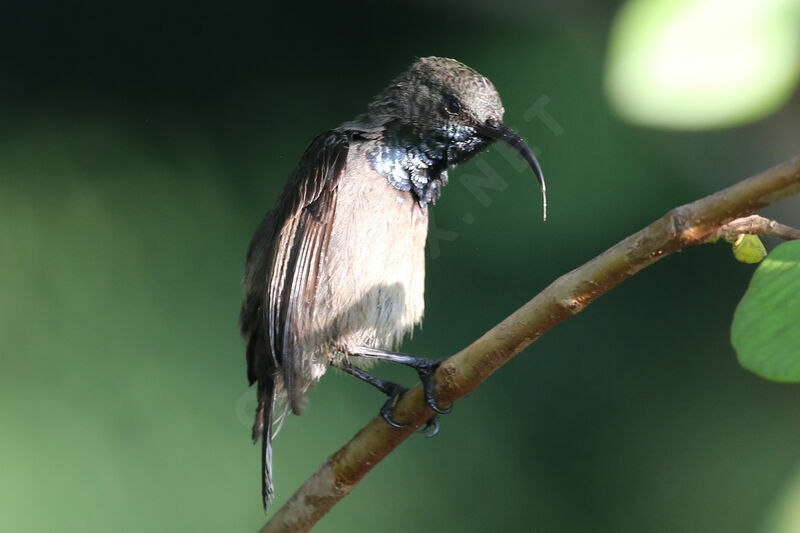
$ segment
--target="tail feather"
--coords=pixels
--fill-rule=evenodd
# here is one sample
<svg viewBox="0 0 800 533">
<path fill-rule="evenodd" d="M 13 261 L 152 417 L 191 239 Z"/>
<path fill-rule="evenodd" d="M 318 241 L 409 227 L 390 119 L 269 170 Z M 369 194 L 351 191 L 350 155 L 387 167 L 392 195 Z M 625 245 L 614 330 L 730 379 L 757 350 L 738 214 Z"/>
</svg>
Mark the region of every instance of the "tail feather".
<svg viewBox="0 0 800 533">
<path fill-rule="evenodd" d="M 267 383 L 260 381 L 258 387 L 258 403 L 253 430 L 253 441 L 257 441 L 260 435 L 262 442 L 262 501 L 265 513 L 267 512 L 269 503 L 272 499 L 274 492 L 274 486 L 272 476 L 272 438 L 273 414 L 275 398 L 275 387 L 271 380 Z"/>
</svg>

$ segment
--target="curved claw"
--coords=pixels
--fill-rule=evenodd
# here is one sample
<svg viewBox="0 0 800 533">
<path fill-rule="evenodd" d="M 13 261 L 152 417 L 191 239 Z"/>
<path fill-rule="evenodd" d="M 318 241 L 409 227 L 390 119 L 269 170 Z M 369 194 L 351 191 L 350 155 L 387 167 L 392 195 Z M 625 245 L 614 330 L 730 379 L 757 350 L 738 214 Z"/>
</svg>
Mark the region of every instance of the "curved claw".
<svg viewBox="0 0 800 533">
<path fill-rule="evenodd" d="M 434 437 L 438 434 L 440 427 L 439 418 L 435 415 L 428 420 L 425 425 L 420 428 L 417 432 L 424 434 L 426 438 L 430 438 Z"/>
<path fill-rule="evenodd" d="M 397 386 L 383 405 L 380 410 L 380 414 L 387 423 L 392 426 L 400 429 L 408 427 L 410 424 L 400 424 L 393 419 L 393 409 L 401 395 L 405 393 L 407 389 Z"/>
<path fill-rule="evenodd" d="M 452 405 L 445 407 L 440 407 L 434 397 L 432 402 L 426 398 L 426 402 L 430 408 L 439 414 L 449 414 L 454 410 Z"/>
<path fill-rule="evenodd" d="M 441 363 L 437 361 L 435 364 L 427 368 L 422 368 L 418 370 L 419 377 L 423 385 L 426 404 L 435 412 L 439 414 L 447 414 L 451 413 L 453 409 L 452 405 L 445 407 L 440 407 L 435 396 L 435 384 L 433 379 L 433 375 L 435 371 Z"/>
</svg>

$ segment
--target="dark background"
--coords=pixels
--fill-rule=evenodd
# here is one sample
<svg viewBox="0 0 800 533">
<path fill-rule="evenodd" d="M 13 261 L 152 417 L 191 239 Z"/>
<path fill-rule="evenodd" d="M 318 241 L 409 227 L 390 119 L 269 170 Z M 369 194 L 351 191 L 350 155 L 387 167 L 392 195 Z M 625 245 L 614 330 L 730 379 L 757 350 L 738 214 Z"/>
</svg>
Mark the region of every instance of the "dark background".
<svg viewBox="0 0 800 533">
<path fill-rule="evenodd" d="M 776 114 L 745 127 L 701 133 L 665 132 L 628 126 L 613 115 L 603 95 L 605 48 L 617 3 L 574 0 L 555 3 L 444 1 L 435 2 L 238 4 L 175 1 L 166 6 L 47 2 L 4 4 L 0 9 L 0 495 L 0 531 L 255 531 L 265 519 L 259 504 L 259 449 L 248 442 L 254 394 L 246 385 L 243 345 L 237 331 L 241 268 L 250 235 L 313 136 L 361 113 L 372 96 L 420 55 L 454 56 L 492 79 L 505 100 L 506 122 L 536 147 L 549 184 L 550 218 L 542 224 L 537 184 L 506 147 L 498 147 L 455 170 L 434 213 L 436 227 L 453 233 L 429 246 L 426 320 L 403 351 L 437 357 L 455 353 L 554 280 L 672 208 L 735 182 L 797 153 L 798 96 Z M 755 267 L 735 263 L 726 244 L 690 249 L 653 265 L 542 338 L 456 406 L 436 439 L 411 438 L 381 464 L 316 527 L 323 531 L 751 532 L 760 529 L 800 462 L 800 388 L 763 381 L 739 367 L 728 339 L 731 316 Z M 310 408 L 302 418 L 290 417 L 275 445 L 276 507 L 328 456 L 375 414 L 384 398 L 348 377 L 332 373 L 310 394 Z M 477 198 L 459 178 L 482 173 L 485 164 L 501 174 L 506 187 Z M 766 211 L 783 222 L 800 226 L 800 204 L 795 199 Z M 543 96 L 559 128 L 522 117 Z M 379 373 L 413 384 L 410 372 L 380 367 Z"/>
</svg>

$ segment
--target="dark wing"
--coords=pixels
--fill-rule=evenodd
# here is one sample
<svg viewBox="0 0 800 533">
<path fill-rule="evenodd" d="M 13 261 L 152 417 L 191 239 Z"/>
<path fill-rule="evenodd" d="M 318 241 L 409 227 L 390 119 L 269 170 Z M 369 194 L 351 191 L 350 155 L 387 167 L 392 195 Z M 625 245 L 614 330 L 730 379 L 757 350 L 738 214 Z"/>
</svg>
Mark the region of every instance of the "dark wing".
<svg viewBox="0 0 800 533">
<path fill-rule="evenodd" d="M 304 346 L 297 332 L 304 326 L 309 331 L 312 322 L 311 315 L 315 300 L 319 268 L 326 254 L 336 207 L 337 186 L 345 167 L 349 144 L 345 134 L 332 132 L 318 137 L 310 146 L 293 175 L 286 190 L 290 196 L 289 207 L 274 256 L 268 289 L 267 321 L 272 354 L 280 358 L 283 369 L 283 383 L 293 412 L 298 413 L 302 410 L 303 393 L 307 386 L 310 373 L 310 354 L 302 354 Z"/>
<path fill-rule="evenodd" d="M 244 282 L 246 297 L 241 319 L 242 331 L 248 342 L 248 376 L 251 382 L 272 376 L 281 369 L 284 384 L 292 409 L 299 411 L 307 368 L 301 354 L 297 326 L 307 319 L 313 306 L 319 265 L 327 249 L 336 203 L 336 189 L 347 159 L 349 141 L 347 133 L 332 131 L 318 136 L 309 146 L 288 181 L 274 209 L 267 215 L 254 236 L 247 259 Z"/>
<path fill-rule="evenodd" d="M 251 384 L 258 382 L 258 404 L 253 431 L 254 440 L 261 436 L 263 440 L 263 468 L 262 489 L 265 508 L 273 492 L 271 470 L 271 431 L 274 408 L 280 391 L 276 381 L 282 381 L 291 409 L 298 414 L 300 410 L 309 369 L 297 331 L 298 324 L 310 324 L 310 312 L 313 308 L 319 267 L 327 250 L 336 204 L 337 184 L 343 173 L 349 148 L 349 138 L 344 132 L 330 131 L 318 136 L 309 146 L 291 175 L 275 207 L 267 214 L 254 235 L 247 257 L 243 282 L 245 298 L 240 317 L 240 326 L 247 345 L 248 378 Z"/>
</svg>

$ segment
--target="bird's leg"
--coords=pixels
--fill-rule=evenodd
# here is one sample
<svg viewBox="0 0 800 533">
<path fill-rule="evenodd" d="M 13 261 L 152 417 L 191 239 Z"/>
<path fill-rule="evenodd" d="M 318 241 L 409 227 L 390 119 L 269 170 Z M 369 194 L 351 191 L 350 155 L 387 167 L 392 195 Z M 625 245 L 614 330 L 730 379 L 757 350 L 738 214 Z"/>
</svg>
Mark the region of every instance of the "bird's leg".
<svg viewBox="0 0 800 533">
<path fill-rule="evenodd" d="M 409 425 L 397 423 L 392 417 L 392 410 L 398 399 L 407 389 L 398 384 L 384 380 L 373 375 L 344 361 L 333 365 L 346 373 L 351 375 L 375 387 L 389 397 L 380 410 L 380 414 L 388 424 L 398 428 L 404 428 Z"/>
<path fill-rule="evenodd" d="M 443 408 L 439 406 L 435 396 L 435 383 L 433 377 L 436 370 L 440 365 L 442 361 L 381 350 L 372 348 L 359 346 L 349 348 L 348 354 L 379 359 L 394 362 L 408 366 L 416 370 L 423 385 L 425 400 L 429 407 L 437 413 L 442 414 L 449 414 L 452 410 L 452 406 Z"/>
<path fill-rule="evenodd" d="M 409 424 L 401 424 L 395 421 L 392 416 L 392 411 L 399 397 L 407 391 L 406 388 L 393 382 L 386 381 L 350 364 L 344 360 L 343 362 L 332 364 L 337 368 L 375 387 L 389 397 L 380 410 L 381 415 L 387 423 L 394 427 L 401 428 L 405 428 Z M 434 415 L 421 429 L 420 432 L 426 433 L 426 436 L 431 437 L 435 436 L 439 430 L 438 416 Z"/>
</svg>

